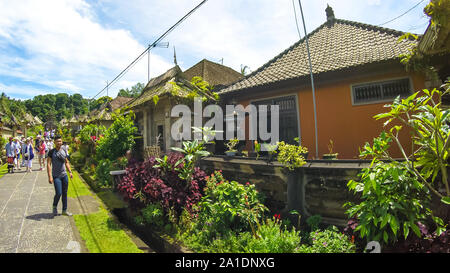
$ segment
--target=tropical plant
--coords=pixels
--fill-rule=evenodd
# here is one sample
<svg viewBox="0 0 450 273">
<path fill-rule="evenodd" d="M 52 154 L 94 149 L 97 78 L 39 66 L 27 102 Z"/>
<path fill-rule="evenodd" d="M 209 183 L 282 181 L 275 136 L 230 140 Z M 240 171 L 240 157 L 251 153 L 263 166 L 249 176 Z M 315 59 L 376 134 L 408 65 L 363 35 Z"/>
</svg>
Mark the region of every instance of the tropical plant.
<svg viewBox="0 0 450 273">
<path fill-rule="evenodd" d="M 273 219 L 268 219 L 262 224 L 258 226 L 257 233 L 257 239 L 253 235 L 244 247 L 245 253 L 293 253 L 297 251 L 299 247 L 301 242 L 301 238 L 298 231 L 296 231 L 294 227 L 290 231 L 282 227 L 282 224 L 280 220 L 274 217 Z"/>
<path fill-rule="evenodd" d="M 202 157 L 208 156 L 211 154 L 207 151 L 205 151 L 205 141 L 200 141 L 196 140 L 191 141 L 187 141 L 183 142 L 183 148 L 173 147 L 170 149 L 181 153 L 185 156 L 179 160 L 175 165 L 176 170 L 179 172 L 179 177 L 184 180 L 185 180 L 189 183 L 192 179 L 192 175 L 194 171 L 197 160 Z M 161 163 L 161 159 L 157 159 L 158 163 Z"/>
<path fill-rule="evenodd" d="M 207 183 L 205 189 L 205 195 L 196 207 L 195 211 L 198 216 L 195 222 L 195 230 L 201 232 L 200 242 L 206 243 L 220 236 L 225 236 L 233 233 L 247 231 L 251 230 L 253 235 L 257 237 L 256 230 L 258 224 L 267 208 L 260 202 L 260 196 L 252 184 L 242 185 L 235 181 L 227 181 L 223 176 L 220 171 L 216 171 L 207 178 Z"/>
<path fill-rule="evenodd" d="M 355 230 L 359 232 L 361 238 L 366 238 L 368 242 L 372 240 L 379 241 L 383 240 L 385 244 L 395 243 L 402 235 L 405 239 L 412 230 L 417 236 L 421 236 L 417 224 L 424 221 L 433 220 L 440 230 L 444 228 L 440 218 L 434 216 L 429 208 L 431 198 L 429 189 L 423 184 L 415 174 L 408 169 L 404 162 L 391 161 L 386 163 L 381 160 L 380 156 L 387 154 L 392 140 L 384 131 L 379 137 L 374 139 L 373 145 L 367 143 L 359 154 L 364 157 L 370 155 L 375 156 L 369 168 L 364 168 L 359 175 L 360 181 L 351 180 L 347 185 L 349 189 L 359 196 L 362 201 L 358 204 L 346 203 L 345 205 L 350 207 L 347 212 L 351 218 L 356 218 L 359 223 Z"/>
<path fill-rule="evenodd" d="M 375 119 L 387 119 L 383 126 L 386 126 L 395 121 L 400 122 L 403 126 L 393 126 L 386 135 L 393 140 L 396 145 L 400 150 L 405 161 L 402 163 L 407 170 L 416 176 L 418 180 L 426 186 L 432 193 L 438 197 L 445 203 L 450 205 L 450 192 L 448 168 L 449 166 L 450 144 L 450 109 L 443 109 L 441 104 L 443 96 L 450 93 L 450 82 L 443 87 L 446 91 L 441 91 L 437 89 L 430 91 L 426 89 L 422 90 L 424 95 L 419 97 L 420 91 L 404 99 L 397 97 L 391 105 L 384 106 L 391 109 L 389 112 L 376 115 Z M 403 145 L 400 141 L 399 134 L 404 125 L 412 130 L 412 150 L 411 155 L 407 155 Z M 387 150 L 380 151 L 380 153 L 376 153 L 376 151 L 366 150 L 364 156 L 372 156 L 374 161 L 382 157 L 391 161 L 395 161 L 389 154 Z"/>
</svg>

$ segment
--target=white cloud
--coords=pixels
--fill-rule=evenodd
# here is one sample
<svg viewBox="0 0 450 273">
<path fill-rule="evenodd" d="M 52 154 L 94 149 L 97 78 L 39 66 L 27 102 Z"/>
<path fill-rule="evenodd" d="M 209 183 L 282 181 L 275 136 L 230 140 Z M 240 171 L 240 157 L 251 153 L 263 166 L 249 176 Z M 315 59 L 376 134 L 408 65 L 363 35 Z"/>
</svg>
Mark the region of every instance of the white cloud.
<svg viewBox="0 0 450 273">
<path fill-rule="evenodd" d="M 17 77 L 27 81 L 31 81 L 61 90 L 68 90 L 80 92 L 87 96 L 95 94 L 102 89 L 106 80 L 110 80 L 129 64 L 135 57 L 145 49 L 131 34 L 128 30 L 120 29 L 107 29 L 94 20 L 90 6 L 82 0 L 67 1 L 59 0 L 42 0 L 38 1 L 0 1 L 0 38 L 10 44 L 20 48 L 26 53 L 26 57 L 16 57 L 16 61 L 0 53 L 1 59 L 8 60 L 0 65 L 0 74 Z M 128 73 L 129 82 L 146 81 L 146 71 L 142 71 L 142 66 L 138 66 Z M 154 62 L 166 67 L 170 65 L 154 55 Z"/>
</svg>

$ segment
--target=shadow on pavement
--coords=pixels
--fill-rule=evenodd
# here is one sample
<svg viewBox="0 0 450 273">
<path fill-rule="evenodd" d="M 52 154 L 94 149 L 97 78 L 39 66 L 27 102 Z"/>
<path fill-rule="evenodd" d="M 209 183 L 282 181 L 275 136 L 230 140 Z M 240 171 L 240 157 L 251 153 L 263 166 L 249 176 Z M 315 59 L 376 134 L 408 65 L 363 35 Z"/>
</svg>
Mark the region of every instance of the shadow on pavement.
<svg viewBox="0 0 450 273">
<path fill-rule="evenodd" d="M 38 214 L 30 215 L 25 218 L 28 219 L 38 221 L 44 220 L 53 219 L 54 217 L 53 213 L 40 213 Z"/>
</svg>

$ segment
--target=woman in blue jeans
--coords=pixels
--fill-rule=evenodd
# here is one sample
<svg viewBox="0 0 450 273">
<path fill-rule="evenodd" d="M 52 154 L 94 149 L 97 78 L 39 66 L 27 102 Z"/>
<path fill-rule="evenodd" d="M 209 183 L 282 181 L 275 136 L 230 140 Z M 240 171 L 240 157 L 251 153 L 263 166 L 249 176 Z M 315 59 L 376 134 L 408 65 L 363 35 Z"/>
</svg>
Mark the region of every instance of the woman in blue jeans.
<svg viewBox="0 0 450 273">
<path fill-rule="evenodd" d="M 50 184 L 54 184 L 55 194 L 53 204 L 53 213 L 56 217 L 57 213 L 57 206 L 61 197 L 63 205 L 62 210 L 62 215 L 71 216 L 72 214 L 67 211 L 67 193 L 69 181 L 67 176 L 66 169 L 69 170 L 70 178 L 74 178 L 73 177 L 69 162 L 67 158 L 67 154 L 64 149 L 61 148 L 62 144 L 61 136 L 56 136 L 54 141 L 56 147 L 48 152 L 47 165 L 47 172 Z"/>
</svg>

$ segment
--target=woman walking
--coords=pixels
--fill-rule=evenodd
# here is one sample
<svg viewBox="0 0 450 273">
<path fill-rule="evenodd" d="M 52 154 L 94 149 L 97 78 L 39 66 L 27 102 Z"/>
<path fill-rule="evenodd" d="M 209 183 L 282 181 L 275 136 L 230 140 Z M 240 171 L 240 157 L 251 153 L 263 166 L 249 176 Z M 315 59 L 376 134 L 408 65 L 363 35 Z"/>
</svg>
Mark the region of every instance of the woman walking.
<svg viewBox="0 0 450 273">
<path fill-rule="evenodd" d="M 45 167 L 45 160 L 46 150 L 47 148 L 45 143 L 44 140 L 41 140 L 38 145 L 38 155 L 40 167 L 40 171 L 42 171 Z"/>
<path fill-rule="evenodd" d="M 31 171 L 32 173 L 31 167 L 32 169 L 32 161 L 34 157 L 33 147 L 32 143 L 32 139 L 30 138 L 28 138 L 27 141 L 27 145 L 25 151 L 25 155 L 24 155 L 27 162 L 26 167 L 26 171 L 30 173 Z"/>
</svg>

